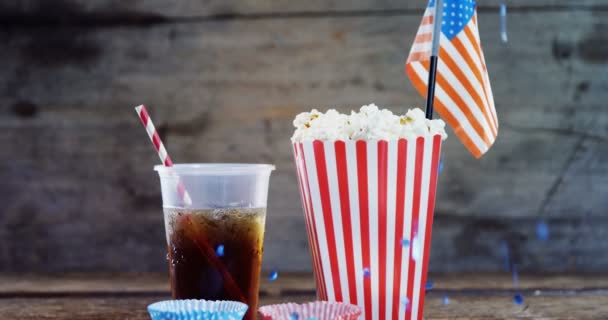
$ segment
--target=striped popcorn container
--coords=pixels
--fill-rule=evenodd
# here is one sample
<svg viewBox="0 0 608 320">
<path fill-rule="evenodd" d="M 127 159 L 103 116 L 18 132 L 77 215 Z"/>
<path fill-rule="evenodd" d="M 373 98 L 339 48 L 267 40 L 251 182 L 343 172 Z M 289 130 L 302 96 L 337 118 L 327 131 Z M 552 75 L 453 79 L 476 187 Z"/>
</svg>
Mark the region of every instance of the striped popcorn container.
<svg viewBox="0 0 608 320">
<path fill-rule="evenodd" d="M 344 302 L 360 306 L 363 311 L 361 319 L 370 320 L 401 319 L 422 319 L 431 236 L 437 176 L 441 144 L 441 136 L 432 136 L 388 141 L 307 141 L 294 143 L 293 147 L 305 217 L 308 238 L 313 262 L 318 298 L 323 300 Z"/>
</svg>

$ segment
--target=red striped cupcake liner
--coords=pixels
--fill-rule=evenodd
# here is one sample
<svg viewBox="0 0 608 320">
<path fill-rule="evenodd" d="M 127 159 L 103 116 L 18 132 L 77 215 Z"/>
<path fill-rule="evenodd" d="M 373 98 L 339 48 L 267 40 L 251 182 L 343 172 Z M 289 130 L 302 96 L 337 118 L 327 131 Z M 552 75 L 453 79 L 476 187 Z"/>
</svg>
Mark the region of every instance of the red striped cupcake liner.
<svg viewBox="0 0 608 320">
<path fill-rule="evenodd" d="M 402 319 L 422 319 L 431 236 L 437 177 L 441 145 L 441 136 L 437 135 L 432 137 L 422 137 L 389 141 L 306 141 L 293 144 L 294 152 L 315 276 L 318 298 L 323 300 L 344 302 L 360 306 L 365 320 Z"/>
</svg>

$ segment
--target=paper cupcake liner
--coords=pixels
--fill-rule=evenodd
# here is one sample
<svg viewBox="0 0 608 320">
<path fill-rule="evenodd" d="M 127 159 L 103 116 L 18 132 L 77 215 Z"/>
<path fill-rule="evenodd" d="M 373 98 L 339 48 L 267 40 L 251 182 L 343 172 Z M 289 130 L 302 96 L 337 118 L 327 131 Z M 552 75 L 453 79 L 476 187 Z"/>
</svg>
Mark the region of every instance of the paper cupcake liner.
<svg viewBox="0 0 608 320">
<path fill-rule="evenodd" d="M 312 319 L 319 320 L 357 320 L 361 313 L 360 308 L 354 305 L 343 303 L 318 301 L 302 304 L 292 303 L 288 303 L 264 306 L 258 309 L 260 315 L 262 320 L 308 320 Z"/>
<path fill-rule="evenodd" d="M 362 310 L 362 320 L 389 319 L 422 320 L 431 238 L 436 186 L 441 145 L 441 135 L 385 141 L 307 141 L 292 144 L 297 170 L 319 300 L 336 301 L 358 305 Z"/>
<path fill-rule="evenodd" d="M 245 314 L 248 308 L 246 304 L 234 301 L 218 301 L 196 300 L 167 300 L 154 303 L 148 306 L 148 312 L 153 320 L 241 320 Z"/>
</svg>

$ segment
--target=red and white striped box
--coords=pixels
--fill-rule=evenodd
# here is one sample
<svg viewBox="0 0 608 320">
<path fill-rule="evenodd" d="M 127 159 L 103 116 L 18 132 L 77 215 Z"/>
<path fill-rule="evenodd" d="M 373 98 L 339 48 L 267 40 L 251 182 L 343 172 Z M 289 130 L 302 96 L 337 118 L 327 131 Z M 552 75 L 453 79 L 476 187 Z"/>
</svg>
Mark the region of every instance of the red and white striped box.
<svg viewBox="0 0 608 320">
<path fill-rule="evenodd" d="M 441 136 L 436 136 L 389 141 L 309 141 L 294 143 L 293 146 L 316 282 L 318 298 L 322 300 L 346 302 L 360 306 L 364 312 L 361 319 L 370 320 L 401 319 L 422 319 L 431 236 L 436 186 L 441 144 Z"/>
</svg>

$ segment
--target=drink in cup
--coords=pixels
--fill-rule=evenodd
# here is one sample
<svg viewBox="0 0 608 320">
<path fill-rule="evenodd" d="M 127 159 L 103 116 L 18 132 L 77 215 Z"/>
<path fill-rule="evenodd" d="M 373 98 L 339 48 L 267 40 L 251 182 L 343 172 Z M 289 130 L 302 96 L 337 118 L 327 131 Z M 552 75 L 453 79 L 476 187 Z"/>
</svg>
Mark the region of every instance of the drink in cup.
<svg viewBox="0 0 608 320">
<path fill-rule="evenodd" d="M 172 299 L 232 300 L 247 303 L 249 308 L 244 319 L 254 319 L 257 308 L 263 245 L 263 241 L 269 176 L 274 167 L 270 165 L 224 164 L 202 164 L 182 165 L 178 164 L 171 167 L 156 166 L 155 170 L 160 174 L 165 221 Z M 190 200 L 185 204 L 184 189 Z"/>
<path fill-rule="evenodd" d="M 312 258 L 318 297 L 323 300 L 344 302 L 358 305 L 363 311 L 361 319 L 369 320 L 408 319 L 422 319 L 431 237 L 436 185 L 441 143 L 446 136 L 443 121 L 426 119 L 421 109 L 409 110 L 405 116 L 398 116 L 387 110 L 380 110 L 374 105 L 368 105 L 349 115 L 341 114 L 332 109 L 323 114 L 315 110 L 297 116 L 294 122 L 296 129 L 292 141 Z"/>
<path fill-rule="evenodd" d="M 226 300 L 227 296 L 234 294 L 224 287 L 222 274 L 208 257 L 202 254 L 205 250 L 200 248 L 206 244 L 198 243 L 204 241 L 211 248 L 216 248 L 214 254 L 226 267 L 248 303 L 256 304 L 261 264 L 265 216 L 266 212 L 265 208 L 240 208 L 218 209 L 190 210 L 165 208 L 166 229 L 168 240 L 168 254 L 172 292 L 172 298 L 179 299 L 203 298 L 209 300 Z M 230 300 L 240 300 L 239 296 L 235 294 Z"/>
</svg>

